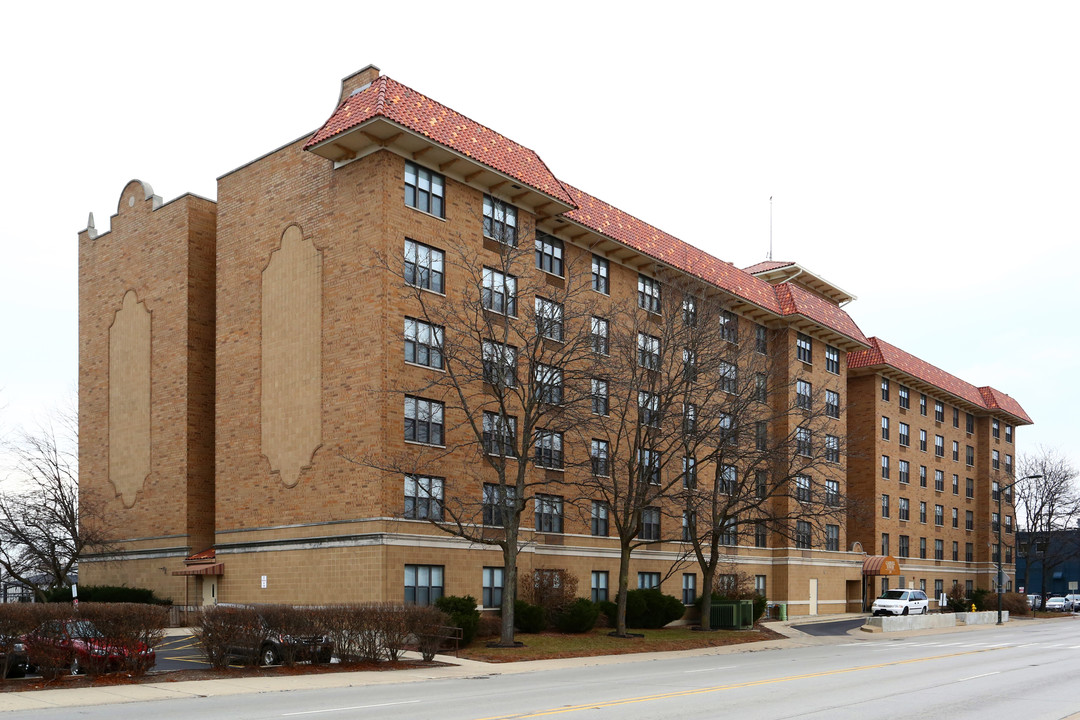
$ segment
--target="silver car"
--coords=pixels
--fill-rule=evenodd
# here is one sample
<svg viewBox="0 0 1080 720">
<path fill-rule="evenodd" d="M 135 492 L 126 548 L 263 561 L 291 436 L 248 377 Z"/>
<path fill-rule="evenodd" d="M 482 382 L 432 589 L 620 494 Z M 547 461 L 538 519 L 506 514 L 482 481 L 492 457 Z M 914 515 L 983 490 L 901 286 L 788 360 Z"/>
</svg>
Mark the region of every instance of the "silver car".
<svg viewBox="0 0 1080 720">
<path fill-rule="evenodd" d="M 1060 596 L 1052 596 L 1045 601 L 1045 611 L 1056 611 L 1061 612 L 1065 611 L 1068 603 L 1064 597 Z"/>
<path fill-rule="evenodd" d="M 915 589 L 899 589 L 885 591 L 880 597 L 875 600 L 872 606 L 873 615 L 895 615 L 928 614 L 929 601 L 924 591 Z"/>
</svg>

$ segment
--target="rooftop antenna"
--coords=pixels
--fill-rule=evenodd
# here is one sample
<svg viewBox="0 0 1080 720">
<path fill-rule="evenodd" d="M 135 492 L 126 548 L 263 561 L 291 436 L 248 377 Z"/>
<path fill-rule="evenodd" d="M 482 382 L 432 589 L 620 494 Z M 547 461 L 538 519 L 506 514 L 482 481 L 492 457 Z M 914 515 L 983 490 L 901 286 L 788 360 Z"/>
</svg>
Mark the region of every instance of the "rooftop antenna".
<svg viewBox="0 0 1080 720">
<path fill-rule="evenodd" d="M 769 200 L 770 204 L 770 226 L 769 247 L 767 260 L 771 261 L 773 257 L 773 196 L 770 196 Z"/>
</svg>

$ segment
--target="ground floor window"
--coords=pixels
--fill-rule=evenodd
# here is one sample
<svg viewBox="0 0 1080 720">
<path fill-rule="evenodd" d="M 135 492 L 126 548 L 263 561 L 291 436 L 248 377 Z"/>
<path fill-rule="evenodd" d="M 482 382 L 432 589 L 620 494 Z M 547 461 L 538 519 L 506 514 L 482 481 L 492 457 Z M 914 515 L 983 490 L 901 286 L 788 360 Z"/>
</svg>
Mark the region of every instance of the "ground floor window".
<svg viewBox="0 0 1080 720">
<path fill-rule="evenodd" d="M 482 594 L 482 599 L 483 607 L 490 608 L 501 607 L 503 586 L 503 567 L 483 567 Z"/>
<path fill-rule="evenodd" d="M 766 588 L 766 575 L 755 575 L 755 594 L 765 597 L 767 597 Z"/>
<path fill-rule="evenodd" d="M 591 576 L 591 598 L 593 602 L 604 602 L 608 600 L 608 571 L 592 571 Z"/>
<path fill-rule="evenodd" d="M 404 599 L 406 604 L 425 605 L 430 605 L 443 596 L 443 579 L 444 567 L 435 565 L 405 565 Z"/>
<path fill-rule="evenodd" d="M 638 572 L 638 589 L 660 589 L 660 572 Z"/>
<path fill-rule="evenodd" d="M 682 575 L 682 601 L 684 605 L 693 605 L 696 599 L 696 575 L 692 573 L 687 573 Z"/>
</svg>

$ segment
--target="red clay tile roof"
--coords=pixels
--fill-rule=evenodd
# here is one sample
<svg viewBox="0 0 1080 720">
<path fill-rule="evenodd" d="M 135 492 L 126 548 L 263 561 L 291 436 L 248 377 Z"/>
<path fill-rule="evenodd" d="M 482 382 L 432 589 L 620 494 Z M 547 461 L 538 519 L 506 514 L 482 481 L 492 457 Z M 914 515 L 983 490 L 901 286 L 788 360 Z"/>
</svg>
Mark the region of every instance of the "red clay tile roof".
<svg viewBox="0 0 1080 720">
<path fill-rule="evenodd" d="M 385 76 L 381 76 L 365 89 L 348 97 L 305 145 L 307 149 L 375 117 L 382 117 L 458 152 L 551 197 L 570 204 L 571 199 L 566 190 L 535 152 L 427 97 Z"/>
<path fill-rule="evenodd" d="M 196 553 L 185 558 L 185 562 L 212 562 L 216 557 L 216 551 L 213 547 L 212 548 Z"/>
<path fill-rule="evenodd" d="M 821 325 L 832 329 L 867 346 L 869 341 L 847 312 L 834 303 L 798 285 L 787 282 L 774 286 L 784 315 L 799 314 Z"/>
<path fill-rule="evenodd" d="M 744 271 L 750 274 L 754 274 L 779 268 L 792 266 L 796 264 L 794 261 L 762 261 L 744 269 Z"/>
<path fill-rule="evenodd" d="M 930 384 L 952 395 L 979 407 L 1006 412 L 1028 424 L 1032 422 L 1030 418 L 1018 403 L 1009 396 L 989 388 L 979 388 L 948 373 L 876 337 L 869 338 L 871 348 L 851 353 L 847 357 L 849 369 L 887 365 Z"/>
</svg>

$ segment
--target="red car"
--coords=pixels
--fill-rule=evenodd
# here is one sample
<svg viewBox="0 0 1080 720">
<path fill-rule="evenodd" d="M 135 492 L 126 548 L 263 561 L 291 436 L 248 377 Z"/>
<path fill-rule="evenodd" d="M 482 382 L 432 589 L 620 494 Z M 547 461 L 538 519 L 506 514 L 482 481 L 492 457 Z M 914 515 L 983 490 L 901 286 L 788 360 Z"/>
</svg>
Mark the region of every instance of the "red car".
<svg viewBox="0 0 1080 720">
<path fill-rule="evenodd" d="M 137 667 L 148 669 L 154 665 L 156 658 L 154 650 L 141 642 L 127 643 L 117 639 L 105 637 L 91 621 L 82 618 L 63 621 L 49 621 L 24 638 L 29 665 L 38 668 L 66 668 L 73 674 L 80 674 L 88 671 L 108 672 Z"/>
</svg>

